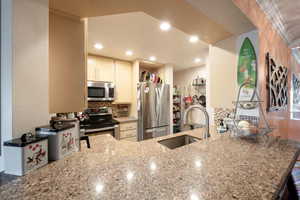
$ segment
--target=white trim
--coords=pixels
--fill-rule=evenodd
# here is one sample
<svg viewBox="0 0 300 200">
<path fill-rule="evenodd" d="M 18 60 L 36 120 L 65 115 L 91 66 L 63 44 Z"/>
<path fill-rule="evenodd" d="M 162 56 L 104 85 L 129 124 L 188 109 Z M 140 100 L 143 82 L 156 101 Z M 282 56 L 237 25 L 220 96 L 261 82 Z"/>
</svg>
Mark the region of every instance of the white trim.
<svg viewBox="0 0 300 200">
<path fill-rule="evenodd" d="M 1 59 L 1 138 L 1 142 L 12 138 L 12 65 L 13 58 L 12 43 L 13 36 L 12 25 L 13 21 L 12 17 L 13 1 L 9 0 L 1 0 Z M 4 164 L 3 147 L 0 159 L 0 171 L 4 171 Z M 2 143 L 1 146 L 2 148 Z"/>
<path fill-rule="evenodd" d="M 211 125 L 215 125 L 214 122 L 214 109 L 211 104 L 211 78 L 212 62 L 211 64 L 212 59 L 212 55 L 213 45 L 210 44 L 209 46 L 209 50 L 208 57 L 206 60 L 206 71 L 207 75 L 206 80 L 206 109 L 208 113 L 209 117 L 209 123 L 211 127 Z"/>
</svg>

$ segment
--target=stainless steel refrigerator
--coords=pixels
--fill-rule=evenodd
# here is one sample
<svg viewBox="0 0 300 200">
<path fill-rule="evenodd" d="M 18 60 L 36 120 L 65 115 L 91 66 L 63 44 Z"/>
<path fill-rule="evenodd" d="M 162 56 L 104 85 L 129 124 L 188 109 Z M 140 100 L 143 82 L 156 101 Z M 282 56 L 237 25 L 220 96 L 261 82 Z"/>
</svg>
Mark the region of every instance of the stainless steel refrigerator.
<svg viewBox="0 0 300 200">
<path fill-rule="evenodd" d="M 170 131 L 169 125 L 170 123 L 170 86 L 167 84 L 157 84 L 148 82 L 144 82 L 139 84 L 138 89 L 138 139 L 139 141 L 166 135 L 168 135 Z"/>
</svg>

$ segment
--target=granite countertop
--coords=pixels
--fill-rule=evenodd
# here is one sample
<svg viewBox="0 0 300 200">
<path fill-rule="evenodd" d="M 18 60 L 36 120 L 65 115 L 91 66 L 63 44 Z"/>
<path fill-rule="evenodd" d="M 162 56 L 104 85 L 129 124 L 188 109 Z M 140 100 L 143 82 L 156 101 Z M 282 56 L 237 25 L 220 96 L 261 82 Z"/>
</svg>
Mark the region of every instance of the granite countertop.
<svg viewBox="0 0 300 200">
<path fill-rule="evenodd" d="M 137 121 L 138 119 L 134 117 L 122 117 L 118 118 L 113 118 L 120 123 L 133 122 Z"/>
<path fill-rule="evenodd" d="M 32 137 L 28 137 L 27 136 L 26 141 L 22 141 L 21 138 L 18 138 L 10 140 L 4 142 L 4 146 L 22 147 L 24 147 L 30 144 L 38 142 L 44 140 L 48 139 L 48 136 L 39 135 L 35 135 Z"/>
<path fill-rule="evenodd" d="M 193 143 L 177 149 L 171 150 L 157 143 L 158 140 L 174 137 L 173 135 L 140 142 L 118 141 L 109 135 L 99 135 L 91 145 L 91 149 L 83 148 L 82 152 L 75 153 L 63 159 L 52 163 L 4 186 L 0 187 L 1 200 L 8 199 L 117 199 L 139 200 L 144 199 L 171 200 L 188 199 L 194 200 L 239 199 L 273 199 L 282 186 L 283 181 L 291 169 L 299 153 L 299 148 L 287 141 L 279 141 L 272 139 L 267 142 L 273 145 L 268 146 L 260 141 L 254 142 L 232 138 L 227 135 L 221 135 L 214 133 L 210 139 Z M 186 134 L 198 137 L 202 136 L 203 128 L 176 134 L 175 136 Z"/>
</svg>

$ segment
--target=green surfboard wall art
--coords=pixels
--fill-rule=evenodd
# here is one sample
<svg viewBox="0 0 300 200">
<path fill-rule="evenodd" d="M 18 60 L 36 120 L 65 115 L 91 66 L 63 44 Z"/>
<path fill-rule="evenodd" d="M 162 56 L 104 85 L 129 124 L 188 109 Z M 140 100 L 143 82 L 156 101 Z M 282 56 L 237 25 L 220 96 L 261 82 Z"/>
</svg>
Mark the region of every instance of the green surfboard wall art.
<svg viewBox="0 0 300 200">
<path fill-rule="evenodd" d="M 255 49 L 251 41 L 248 37 L 246 37 L 243 42 L 240 49 L 239 54 L 238 63 L 237 78 L 238 86 L 242 85 L 243 83 L 247 81 L 251 83 L 251 86 L 248 87 L 248 91 L 244 91 L 249 94 L 243 94 L 251 99 L 253 98 L 254 93 L 253 92 L 255 87 L 256 89 L 257 81 L 257 58 L 256 54 Z"/>
</svg>

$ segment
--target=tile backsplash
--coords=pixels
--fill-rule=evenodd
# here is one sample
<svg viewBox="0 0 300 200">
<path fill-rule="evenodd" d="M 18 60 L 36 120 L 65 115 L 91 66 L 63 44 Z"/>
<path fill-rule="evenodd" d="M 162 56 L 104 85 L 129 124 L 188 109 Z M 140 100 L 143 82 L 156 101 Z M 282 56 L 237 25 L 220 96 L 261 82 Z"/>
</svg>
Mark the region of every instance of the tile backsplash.
<svg viewBox="0 0 300 200">
<path fill-rule="evenodd" d="M 113 112 L 113 116 L 116 117 L 128 117 L 129 115 L 130 109 L 130 105 L 128 104 L 114 104 L 111 102 L 88 102 L 88 108 L 92 108 L 107 107 L 111 107 Z"/>
<path fill-rule="evenodd" d="M 234 112 L 234 109 L 222 108 L 214 108 L 214 122 L 216 126 L 219 126 L 222 119 L 226 118 L 228 115 Z"/>
<path fill-rule="evenodd" d="M 113 107 L 112 104 L 112 102 L 88 102 L 88 108 L 92 108 L 107 107 Z"/>
</svg>

